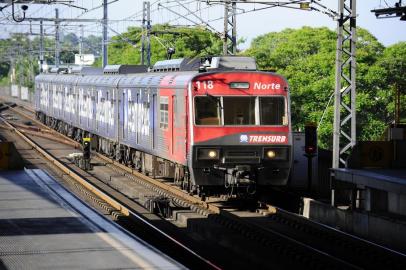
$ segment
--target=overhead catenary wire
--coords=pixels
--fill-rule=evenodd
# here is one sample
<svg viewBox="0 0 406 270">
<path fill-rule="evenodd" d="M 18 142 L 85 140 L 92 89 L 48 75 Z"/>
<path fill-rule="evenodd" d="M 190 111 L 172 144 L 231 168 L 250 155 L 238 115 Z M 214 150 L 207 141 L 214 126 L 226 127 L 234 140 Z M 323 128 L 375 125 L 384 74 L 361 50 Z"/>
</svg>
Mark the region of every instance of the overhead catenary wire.
<svg viewBox="0 0 406 270">
<path fill-rule="evenodd" d="M 156 0 L 151 2 L 151 20 L 153 24 L 162 23 L 175 24 L 188 27 L 193 26 L 201 26 L 205 28 L 219 36 L 223 35 L 223 31 L 214 23 L 224 19 L 224 14 L 221 10 L 224 3 L 222 0 L 216 1 L 172 0 Z M 71 3 L 71 6 L 79 7 L 80 9 L 74 8 L 64 5 L 56 5 L 60 10 L 61 17 L 65 16 L 71 19 L 80 18 L 92 18 L 103 7 L 102 0 L 94 0 L 90 1 L 76 0 Z M 140 26 L 140 22 L 142 18 L 142 10 L 139 5 L 143 1 L 137 1 L 134 5 L 138 10 L 126 17 L 115 20 L 108 20 L 108 28 L 110 32 L 119 37 L 126 42 L 134 46 L 134 42 L 128 39 L 123 39 L 121 33 L 125 32 L 131 26 Z M 83 23 L 84 36 L 100 34 L 102 24 L 98 22 L 90 23 L 60 22 L 60 31 L 65 34 L 69 32 L 78 33 L 79 25 Z M 237 10 L 236 14 L 240 15 L 282 6 L 290 8 L 299 9 L 298 7 L 287 6 L 304 2 L 304 0 L 293 0 L 291 1 L 277 1 L 259 6 L 259 4 L 247 4 L 247 8 Z M 53 9 L 50 5 L 31 5 L 27 17 L 52 17 Z M 310 2 L 313 6 L 307 11 L 316 11 L 329 15 L 334 14 L 332 10 L 322 4 L 318 1 L 311 0 Z M 32 22 L 29 24 L 20 24 L 17 31 L 26 32 L 25 28 L 31 27 L 33 32 L 39 33 L 39 24 Z M 0 17 L 0 23 L 4 23 L 8 21 L 7 25 L 11 25 L 10 20 L 11 15 L 6 8 L 0 13 L 5 15 Z M 54 25 L 44 23 L 45 33 L 49 34 L 54 33 Z M 110 0 L 106 2 L 109 5 L 122 2 L 122 0 Z M 106 43 L 111 43 L 110 36 Z M 6 30 L 3 35 L 8 35 Z M 100 13 L 97 18 L 100 19 Z"/>
</svg>

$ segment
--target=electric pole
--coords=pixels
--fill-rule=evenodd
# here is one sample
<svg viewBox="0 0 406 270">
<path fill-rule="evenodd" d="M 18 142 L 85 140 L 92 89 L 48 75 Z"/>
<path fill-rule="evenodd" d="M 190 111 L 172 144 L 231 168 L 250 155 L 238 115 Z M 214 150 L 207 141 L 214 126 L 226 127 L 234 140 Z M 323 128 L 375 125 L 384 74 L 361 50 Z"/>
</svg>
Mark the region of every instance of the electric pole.
<svg viewBox="0 0 406 270">
<path fill-rule="evenodd" d="M 236 2 L 231 2 L 233 1 L 229 0 L 225 2 L 224 3 L 224 25 L 223 48 L 223 54 L 226 55 L 232 55 L 236 54 L 237 49 L 236 26 Z"/>
<path fill-rule="evenodd" d="M 345 166 L 345 161 L 344 157 L 348 150 L 354 147 L 356 140 L 356 60 L 355 56 L 356 44 L 356 0 L 338 0 L 338 15 L 337 32 L 338 36 L 337 40 L 336 61 L 336 72 L 334 114 L 333 147 L 333 161 L 332 168 L 339 168 L 340 164 Z"/>
<path fill-rule="evenodd" d="M 55 67 L 59 68 L 59 57 L 60 47 L 59 32 L 59 11 L 56 7 L 55 12 Z"/>
<path fill-rule="evenodd" d="M 143 1 L 143 12 L 142 27 L 141 48 L 141 64 L 144 65 L 145 63 L 145 51 L 147 51 L 146 55 L 147 61 L 147 65 L 149 68 L 151 59 L 150 34 L 151 29 L 150 14 L 150 2 L 145 1 L 144 3 Z"/>
<path fill-rule="evenodd" d="M 59 10 L 57 9 L 55 9 L 55 67 L 57 67 L 58 69 L 60 62 L 60 44 L 59 27 L 59 23 L 60 25 L 59 18 Z"/>
<path fill-rule="evenodd" d="M 104 68 L 107 64 L 108 66 L 108 61 L 107 42 L 107 26 L 108 12 L 107 7 L 108 5 L 107 0 L 103 0 L 103 22 L 103 45 L 102 49 L 103 55 L 103 66 Z"/>
<path fill-rule="evenodd" d="M 43 22 L 41 19 L 40 24 L 40 50 L 39 54 L 40 66 L 40 73 L 44 72 L 43 71 L 44 57 L 44 35 Z"/>
<path fill-rule="evenodd" d="M 80 66 L 82 66 L 83 62 L 83 35 L 84 37 L 83 25 L 80 25 L 80 31 L 79 48 L 79 54 L 80 62 Z"/>
</svg>

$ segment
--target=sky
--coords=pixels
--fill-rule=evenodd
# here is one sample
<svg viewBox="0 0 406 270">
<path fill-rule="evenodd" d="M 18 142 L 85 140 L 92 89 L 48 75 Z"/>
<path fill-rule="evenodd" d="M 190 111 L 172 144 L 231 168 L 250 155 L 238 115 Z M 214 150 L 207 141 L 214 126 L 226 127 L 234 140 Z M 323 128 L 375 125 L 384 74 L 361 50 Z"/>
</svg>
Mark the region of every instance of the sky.
<svg viewBox="0 0 406 270">
<path fill-rule="evenodd" d="M 247 43 L 242 46 L 248 47 L 251 40 L 256 37 L 271 32 L 280 31 L 287 28 L 292 28 L 297 29 L 304 26 L 321 27 L 325 26 L 333 30 L 337 29 L 337 22 L 326 15 L 315 11 L 312 12 L 278 7 L 269 9 L 242 14 L 237 17 L 237 36 L 247 39 Z M 381 7 L 386 7 L 385 1 L 379 0 L 357 0 L 357 25 L 368 30 L 382 43 L 386 46 L 394 44 L 400 41 L 406 41 L 406 21 L 400 21 L 399 18 L 377 19 L 374 14 L 370 10 Z M 134 2 L 143 2 L 138 0 L 122 0 L 111 5 L 110 10 L 110 16 L 115 18 L 130 15 L 141 9 L 141 3 L 135 5 Z M 338 0 L 321 0 L 320 3 L 335 11 L 338 9 Z M 219 10 L 210 10 L 209 20 L 223 16 L 223 11 L 221 7 Z M 237 8 L 246 10 L 250 10 L 254 7 L 258 9 L 264 7 L 263 5 L 238 4 Z M 157 17 L 153 15 L 152 19 L 159 22 L 163 22 L 171 18 L 170 14 L 166 14 Z M 211 23 L 217 30 L 222 31 L 224 21 L 221 20 Z M 385 0 L 390 6 L 394 6 L 395 0 Z M 202 17 L 207 16 L 207 12 L 203 12 Z M 183 9 L 173 9 L 177 12 Z M 190 17 L 194 20 L 196 18 Z"/>
<path fill-rule="evenodd" d="M 237 16 L 237 37 L 246 39 L 245 43 L 240 46 L 239 50 L 249 47 L 251 40 L 256 37 L 271 32 L 277 32 L 287 28 L 297 29 L 304 26 L 319 27 L 327 27 L 334 31 L 337 26 L 337 22 L 327 15 L 314 11 L 306 11 L 279 7 L 251 12 L 254 9 L 262 9 L 265 5 L 255 4 L 237 4 L 238 12 L 243 13 Z M 219 32 L 223 32 L 223 20 L 224 10 L 222 6 L 212 5 L 209 9 L 203 0 L 203 2 L 188 0 L 150 0 L 151 6 L 151 16 L 152 24 L 167 23 L 178 25 L 194 25 L 191 21 L 201 23 L 208 23 L 212 29 Z M 367 29 L 383 44 L 387 46 L 406 40 L 406 21 L 400 21 L 399 18 L 377 19 L 370 10 L 394 5 L 399 0 L 357 0 L 357 26 Z M 109 35 L 111 36 L 124 31 L 130 26 L 140 26 L 142 17 L 142 0 L 107 0 L 114 3 L 109 4 L 108 8 L 109 20 L 115 20 L 109 24 L 110 28 Z M 85 7 L 93 11 L 83 14 L 82 10 L 59 5 L 30 5 L 26 17 L 54 17 L 55 7 L 59 7 L 61 18 L 101 18 L 103 10 L 99 7 L 103 0 L 75 0 L 75 5 Z M 10 32 L 27 32 L 29 27 L 27 22 L 16 24 L 4 19 L 10 12 L 10 8 L 0 13 L 0 38 Z M 97 35 L 101 34 L 102 29 L 100 24 L 94 23 L 84 27 L 85 35 L 93 34 Z M 338 9 L 338 0 L 317 0 L 317 2 L 335 11 Z M 64 24 L 62 30 L 65 34 L 71 32 L 79 33 L 78 25 Z M 187 14 L 188 10 L 196 12 L 187 16 L 188 19 L 180 19 L 177 14 Z M 46 23 L 46 32 L 52 34 L 54 28 L 51 23 Z M 38 27 L 34 25 L 30 28 L 38 32 Z M 159 8 L 157 3 L 162 4 Z"/>
</svg>

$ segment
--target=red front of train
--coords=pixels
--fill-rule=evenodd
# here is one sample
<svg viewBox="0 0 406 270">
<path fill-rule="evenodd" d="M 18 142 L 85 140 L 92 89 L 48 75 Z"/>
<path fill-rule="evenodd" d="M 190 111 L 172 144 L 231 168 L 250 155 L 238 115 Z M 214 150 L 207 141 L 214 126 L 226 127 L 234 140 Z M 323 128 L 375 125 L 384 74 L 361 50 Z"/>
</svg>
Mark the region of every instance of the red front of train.
<svg viewBox="0 0 406 270">
<path fill-rule="evenodd" d="M 195 76 L 189 85 L 188 94 L 188 158 L 189 170 L 195 185 L 208 187 L 245 187 L 279 185 L 286 185 L 291 167 L 292 153 L 292 140 L 290 118 L 290 105 L 288 84 L 284 78 L 272 73 L 247 71 L 205 73 Z"/>
</svg>

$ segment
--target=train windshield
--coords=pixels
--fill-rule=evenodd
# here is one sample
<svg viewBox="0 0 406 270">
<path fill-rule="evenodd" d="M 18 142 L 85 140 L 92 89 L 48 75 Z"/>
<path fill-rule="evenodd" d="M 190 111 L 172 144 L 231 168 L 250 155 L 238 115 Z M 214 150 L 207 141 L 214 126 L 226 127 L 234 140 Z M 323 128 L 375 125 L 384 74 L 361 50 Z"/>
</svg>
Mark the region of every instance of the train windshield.
<svg viewBox="0 0 406 270">
<path fill-rule="evenodd" d="M 255 118 L 255 109 L 256 97 L 223 97 L 223 101 L 224 125 L 256 125 Z"/>
<path fill-rule="evenodd" d="M 220 125 L 221 123 L 220 112 L 221 114 L 221 102 L 220 97 L 206 96 L 199 96 L 195 98 L 195 105 L 196 125 Z"/>
<path fill-rule="evenodd" d="M 195 97 L 195 119 L 196 125 L 218 126 L 223 125 L 227 126 L 256 125 L 288 125 L 287 121 L 285 101 L 285 97 L 281 96 L 267 97 L 247 97 L 225 96 L 224 97 L 207 95 L 208 96 L 199 96 Z"/>
<path fill-rule="evenodd" d="M 287 120 L 286 116 L 285 103 L 285 97 L 260 97 L 259 99 L 260 119 L 261 125 L 286 125 Z"/>
</svg>

